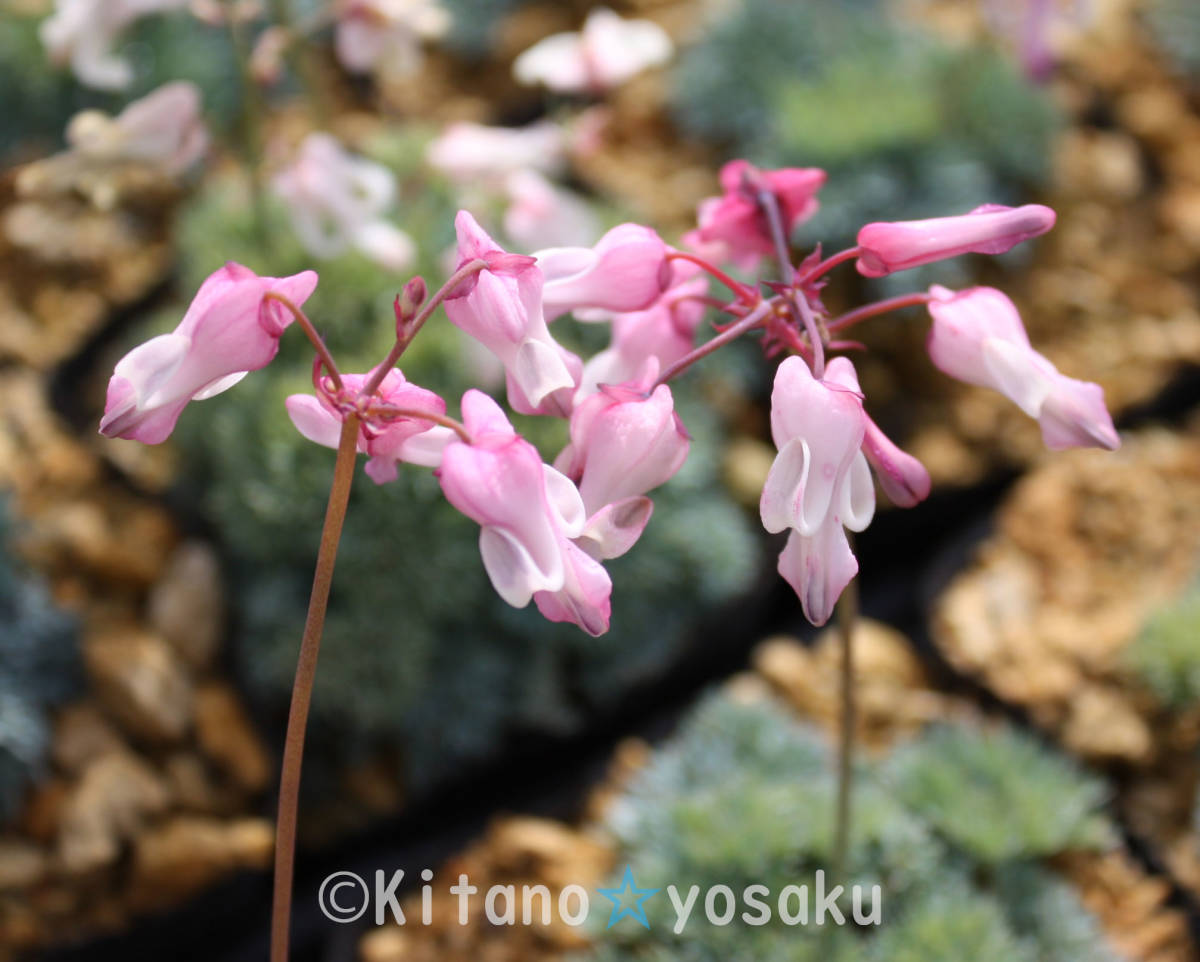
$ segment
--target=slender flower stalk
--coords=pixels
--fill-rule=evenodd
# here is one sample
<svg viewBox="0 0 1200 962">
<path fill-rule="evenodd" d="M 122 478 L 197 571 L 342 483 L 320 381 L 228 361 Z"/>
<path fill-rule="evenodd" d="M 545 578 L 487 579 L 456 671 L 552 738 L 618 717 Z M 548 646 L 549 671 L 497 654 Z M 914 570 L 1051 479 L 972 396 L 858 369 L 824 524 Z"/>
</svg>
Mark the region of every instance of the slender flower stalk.
<svg viewBox="0 0 1200 962">
<path fill-rule="evenodd" d="M 821 261 L 808 270 L 802 273 L 798 279 L 798 283 L 803 285 L 814 281 L 842 263 L 857 258 L 860 254 L 860 248 L 856 246 L 842 251 Z"/>
<path fill-rule="evenodd" d="M 927 305 L 932 298 L 925 291 L 897 296 L 872 303 L 845 313 L 826 323 L 826 331 L 831 334 L 848 328 L 864 320 L 883 314 L 909 307 Z"/>
<path fill-rule="evenodd" d="M 342 390 L 342 379 L 336 363 L 326 347 L 323 340 L 303 310 L 286 296 L 275 291 L 268 291 L 263 298 L 276 301 L 289 311 L 314 348 L 323 366 L 328 372 L 335 389 Z"/>
<path fill-rule="evenodd" d="M 735 340 L 752 329 L 762 326 L 770 312 L 774 309 L 774 301 L 764 301 L 753 311 L 663 371 L 655 384 L 665 384 L 698 361 Z"/>
<path fill-rule="evenodd" d="M 298 814 L 299 793 L 305 734 L 321 641 L 336 558 L 354 474 L 359 426 L 358 416 L 352 414 L 343 421 L 306 621 L 301 642 L 289 714 L 282 761 L 276 836 L 270 962 L 288 962 L 291 906 Z"/>
<path fill-rule="evenodd" d="M 841 595 L 836 608 L 837 628 L 841 643 L 841 655 L 839 672 L 840 710 L 838 742 L 837 789 L 833 858 L 834 880 L 844 882 L 849 863 L 851 841 L 853 774 L 857 721 L 857 711 L 854 660 L 854 635 L 858 618 L 858 600 L 857 581 L 852 581 Z M 848 534 L 852 549 L 854 536 Z"/>
</svg>

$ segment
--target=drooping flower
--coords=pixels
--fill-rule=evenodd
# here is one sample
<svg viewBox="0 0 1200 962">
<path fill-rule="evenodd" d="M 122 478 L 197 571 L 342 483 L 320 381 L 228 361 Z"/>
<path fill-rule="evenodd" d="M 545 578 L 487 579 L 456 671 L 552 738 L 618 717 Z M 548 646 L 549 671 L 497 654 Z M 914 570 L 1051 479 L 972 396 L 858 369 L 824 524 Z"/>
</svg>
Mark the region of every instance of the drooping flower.
<svg viewBox="0 0 1200 962">
<path fill-rule="evenodd" d="M 415 245 L 409 236 L 383 218 L 395 197 L 395 179 L 386 167 L 346 152 L 334 137 L 323 133 L 314 133 L 306 137 L 293 164 L 276 175 L 272 187 L 288 206 L 294 229 L 305 248 L 315 257 L 333 258 L 353 247 L 390 270 L 400 271 L 411 265 L 415 255 Z"/>
<path fill-rule="evenodd" d="M 177 81 L 165 85 L 127 106 L 115 118 L 96 110 L 83 111 L 73 117 L 66 130 L 66 140 L 75 153 L 90 160 L 109 162 L 137 161 L 159 167 L 172 176 L 186 170 L 202 156 L 208 145 L 208 134 L 201 117 L 201 94 L 199 88 L 187 81 Z"/>
<path fill-rule="evenodd" d="M 647 358 L 654 358 L 663 372 L 693 349 L 696 332 L 706 312 L 706 306 L 700 299 L 708 289 L 708 282 L 700 267 L 688 261 L 671 261 L 672 276 L 667 289 L 648 307 L 642 310 L 612 314 L 612 338 L 610 346 L 586 361 L 576 401 L 594 392 L 600 384 L 618 384 L 635 378 Z"/>
<path fill-rule="evenodd" d="M 463 397 L 461 414 L 472 443 L 454 439 L 445 448 L 437 474 L 449 503 L 481 526 L 480 551 L 487 574 L 499 596 L 513 607 L 524 607 L 533 598 L 544 615 L 553 621 L 572 621 L 595 636 L 607 630 L 610 614 L 611 582 L 601 564 L 571 542 L 582 533 L 586 521 L 583 503 L 575 484 L 559 472 L 543 463 L 535 448 L 517 434 L 497 404 L 484 393 L 471 389 Z"/>
<path fill-rule="evenodd" d="M 384 377 L 370 402 L 360 398 L 357 404 L 362 420 L 359 430 L 358 451 L 367 455 L 366 473 L 378 485 L 397 479 L 399 461 L 433 467 L 440 463 L 442 450 L 453 436 L 453 430 L 422 418 L 388 413 L 389 409 L 426 412 L 435 415 L 445 415 L 445 401 L 435 393 L 408 382 L 400 370 L 393 367 Z M 296 394 L 286 398 L 287 411 L 295 427 L 306 439 L 330 448 L 337 448 L 345 415 L 327 395 Z M 348 404 L 357 398 L 371 375 L 362 374 L 342 374 L 343 394 Z"/>
<path fill-rule="evenodd" d="M 209 398 L 233 386 L 249 372 L 263 368 L 276 356 L 280 336 L 293 319 L 279 304 L 263 297 L 270 291 L 280 293 L 298 305 L 304 303 L 317 284 L 317 275 L 310 270 L 284 278 L 261 277 L 241 265 L 229 262 L 204 281 L 175 332 L 156 337 L 127 353 L 117 364 L 108 387 L 105 413 L 100 425 L 100 434 L 157 444 L 167 439 L 188 402 Z"/>
<path fill-rule="evenodd" d="M 575 390 L 578 372 L 572 373 L 569 364 L 581 364 L 551 338 L 542 310 L 543 276 L 534 259 L 505 253 L 466 211 L 460 211 L 456 219 L 459 267 L 480 258 L 490 265 L 462 284 L 445 301 L 446 315 L 453 324 L 483 344 L 503 363 L 510 380 L 510 401 L 517 410 L 537 409 L 550 397 Z M 567 414 L 569 409 L 552 413 Z"/>
<path fill-rule="evenodd" d="M 1115 450 L 1121 443 L 1105 405 L 1102 388 L 1098 384 L 1076 380 L 1061 374 L 1051 362 L 1032 348 L 1017 310 L 1007 296 L 994 288 L 976 287 L 957 293 L 936 285 L 930 288 L 929 309 L 934 321 L 926 345 L 935 366 L 958 380 L 999 391 L 1039 422 L 1045 444 L 1052 450 L 1092 446 Z"/>
<path fill-rule="evenodd" d="M 595 240 L 599 227 L 597 220 L 588 204 L 577 194 L 556 186 L 535 170 L 526 169 L 513 172 L 504 183 L 509 205 L 504 214 L 504 231 L 520 248 L 533 249 L 587 244 Z"/>
<path fill-rule="evenodd" d="M 436 39 L 444 35 L 451 25 L 450 13 L 435 0 L 344 0 L 340 6 L 335 37 L 335 51 L 339 61 L 348 70 L 355 73 L 367 73 L 377 69 L 385 69 L 401 76 L 415 71 L 421 64 L 421 41 Z"/>
<path fill-rule="evenodd" d="M 617 312 L 633 311 L 647 307 L 662 293 L 671 278 L 666 245 L 655 231 L 640 225 L 628 223 L 615 227 L 603 235 L 593 247 L 560 247 L 537 251 L 534 255 L 545 279 L 543 294 L 543 308 L 547 322 L 576 309 L 595 309 Z"/>
<path fill-rule="evenodd" d="M 773 254 L 775 247 L 768 220 L 758 200 L 759 191 L 764 191 L 772 195 L 780 213 L 781 225 L 786 238 L 800 224 L 816 213 L 818 206 L 816 195 L 827 179 L 825 172 L 817 168 L 788 168 L 776 170 L 760 170 L 744 160 L 735 160 L 726 164 L 719 173 L 723 196 L 710 198 L 701 203 L 698 213 L 698 228 L 685 240 L 701 249 L 715 247 L 740 266 L 750 268 L 764 255 Z"/>
<path fill-rule="evenodd" d="M 646 20 L 625 20 L 607 8 L 597 8 L 590 13 L 580 32 L 566 32 L 548 36 L 521 54 L 514 63 L 513 72 L 519 82 L 530 85 L 541 84 L 552 90 L 567 93 L 603 93 L 621 84 L 644 69 L 667 62 L 674 51 L 668 35 L 654 22 Z"/>
<path fill-rule="evenodd" d="M 881 487 L 891 502 L 899 507 L 907 508 L 914 506 L 929 496 L 933 484 L 928 471 L 918 459 L 903 450 L 890 440 L 873 420 L 868 415 L 863 444 L 863 453 L 879 481 Z"/>
<path fill-rule="evenodd" d="M 1015 208 L 987 203 L 963 215 L 905 222 L 876 222 L 865 225 L 858 233 L 857 244 L 860 249 L 856 267 L 863 276 L 878 277 L 966 253 L 1001 254 L 1022 242 L 1045 233 L 1055 225 L 1056 215 L 1051 208 L 1033 203 Z"/>
<path fill-rule="evenodd" d="M 532 169 L 544 173 L 553 173 L 563 165 L 566 148 L 566 132 L 558 124 L 542 121 L 520 128 L 497 127 L 465 122 L 451 124 L 430 145 L 425 156 L 428 163 L 451 179 L 466 184 L 472 184 L 482 180 L 500 181 L 518 170 Z"/>
<path fill-rule="evenodd" d="M 113 49 L 124 30 L 139 18 L 154 13 L 180 9 L 187 6 L 188 0 L 56 0 L 54 13 L 40 25 L 39 35 L 53 63 L 69 64 L 76 77 L 87 86 L 105 90 L 118 90 L 129 86 L 133 79 L 133 68 L 129 62 L 115 53 Z"/>
<path fill-rule="evenodd" d="M 691 441 L 675 411 L 671 389 L 665 384 L 652 387 L 659 371 L 656 362 L 650 358 L 638 379 L 624 384 L 603 386 L 573 409 L 570 422 L 570 442 L 556 459 L 555 466 L 577 483 L 592 530 L 589 540 L 592 552 L 599 558 L 617 557 L 612 550 L 627 551 L 642 530 L 630 530 L 634 518 L 643 528 L 650 516 L 651 504 L 643 495 L 674 477 L 686 459 Z"/>
<path fill-rule="evenodd" d="M 822 380 L 815 379 L 805 360 L 794 356 L 783 361 L 777 371 L 772 395 L 771 414 L 772 435 L 779 453 L 768 474 L 759 507 L 764 528 L 773 533 L 790 529 L 789 540 L 779 559 L 779 572 L 798 594 L 807 619 L 818 625 L 826 623 L 841 592 L 857 572 L 857 564 L 843 530 L 862 531 L 874 514 L 875 498 L 869 468 L 861 449 L 867 423 L 852 364 L 842 356 L 830 361 Z"/>
</svg>

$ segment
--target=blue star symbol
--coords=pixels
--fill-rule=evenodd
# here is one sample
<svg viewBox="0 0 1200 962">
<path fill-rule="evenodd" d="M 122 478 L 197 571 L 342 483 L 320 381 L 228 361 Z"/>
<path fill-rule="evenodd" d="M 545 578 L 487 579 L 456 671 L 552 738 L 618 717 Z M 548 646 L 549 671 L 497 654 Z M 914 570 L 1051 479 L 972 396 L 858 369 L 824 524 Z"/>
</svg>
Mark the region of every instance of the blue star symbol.
<svg viewBox="0 0 1200 962">
<path fill-rule="evenodd" d="M 598 888 L 597 892 L 614 903 L 614 907 L 606 928 L 610 928 L 625 917 L 630 917 L 649 930 L 649 923 L 642 903 L 657 893 L 660 889 L 645 889 L 637 887 L 631 868 L 627 863 L 625 867 L 621 888 Z M 633 897 L 633 907 L 622 904 L 628 895 Z"/>
</svg>

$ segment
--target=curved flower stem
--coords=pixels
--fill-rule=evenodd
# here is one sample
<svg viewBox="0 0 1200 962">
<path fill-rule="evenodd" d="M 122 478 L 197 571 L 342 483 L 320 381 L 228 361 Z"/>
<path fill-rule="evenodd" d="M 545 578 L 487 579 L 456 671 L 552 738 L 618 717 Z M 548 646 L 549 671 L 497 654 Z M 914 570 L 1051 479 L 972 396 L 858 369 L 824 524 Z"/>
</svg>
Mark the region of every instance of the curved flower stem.
<svg viewBox="0 0 1200 962">
<path fill-rule="evenodd" d="M 854 754 L 857 723 L 856 698 L 854 671 L 854 636 L 858 614 L 858 600 L 857 579 L 852 579 L 843 592 L 836 605 L 837 627 L 841 644 L 841 656 L 839 677 L 840 693 L 840 721 L 838 747 L 837 792 L 833 856 L 834 882 L 839 884 L 847 880 L 845 874 L 849 866 Z M 853 549 L 852 534 L 846 533 Z"/>
<path fill-rule="evenodd" d="M 341 391 L 342 387 L 341 375 L 335 362 L 312 323 L 303 310 L 286 296 L 274 291 L 269 291 L 264 296 L 264 300 L 270 299 L 279 303 L 289 311 L 308 338 L 328 372 L 335 388 Z"/>
<path fill-rule="evenodd" d="M 399 336 L 385 360 L 374 370 L 370 379 L 364 386 L 361 392 L 363 396 L 369 396 L 377 390 L 389 370 L 393 368 L 403 353 L 438 307 L 459 284 L 488 267 L 487 262 L 479 257 L 459 267 L 434 294 L 426 301 L 405 331 Z"/>
<path fill-rule="evenodd" d="M 683 251 L 668 251 L 666 260 L 683 260 L 700 266 L 704 271 L 724 285 L 730 290 L 744 303 L 751 303 L 755 295 L 752 288 L 736 279 L 703 258 Z"/>
<path fill-rule="evenodd" d="M 282 759 L 276 838 L 270 962 L 288 962 L 289 936 L 300 780 L 306 727 L 319 651 L 338 546 L 344 522 L 354 473 L 359 427 L 358 415 L 350 414 L 343 423 L 306 621 L 301 642 Z"/>
<path fill-rule="evenodd" d="M 752 312 L 668 367 L 657 379 L 655 386 L 666 383 L 704 357 L 731 342 L 752 329 L 762 325 L 766 317 L 774 307 L 774 299 L 763 302 Z"/>
<path fill-rule="evenodd" d="M 856 246 L 844 250 L 821 261 L 805 272 L 797 279 L 800 284 L 810 283 L 844 262 L 858 257 L 861 251 L 860 247 Z"/>
<path fill-rule="evenodd" d="M 826 330 L 831 333 L 843 330 L 871 317 L 912 306 L 927 304 L 932 299 L 928 293 L 917 292 L 898 296 L 872 303 L 848 312 L 827 323 Z"/>
<path fill-rule="evenodd" d="M 813 376 L 819 379 L 823 376 L 825 364 L 823 339 L 814 314 L 805 295 L 795 287 L 796 274 L 790 259 L 790 253 L 777 200 L 771 191 L 763 189 L 756 191 L 756 201 L 766 217 L 783 281 L 792 288 L 787 295 L 802 320 L 811 344 Z"/>
<path fill-rule="evenodd" d="M 473 443 L 473 438 L 464 425 L 458 421 L 445 415 L 439 415 L 432 412 L 386 405 L 368 407 L 364 413 L 369 416 L 385 419 L 393 419 L 406 418 L 424 420 L 453 430 L 463 442 L 469 444 Z"/>
</svg>

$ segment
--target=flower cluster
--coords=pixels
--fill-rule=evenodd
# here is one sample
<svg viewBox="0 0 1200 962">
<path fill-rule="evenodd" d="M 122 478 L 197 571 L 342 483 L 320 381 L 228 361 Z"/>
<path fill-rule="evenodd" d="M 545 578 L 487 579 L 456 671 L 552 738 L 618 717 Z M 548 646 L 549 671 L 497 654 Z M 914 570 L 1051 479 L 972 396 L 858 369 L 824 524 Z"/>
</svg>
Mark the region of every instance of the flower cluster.
<svg viewBox="0 0 1200 962">
<path fill-rule="evenodd" d="M 632 549 L 654 510 L 648 494 L 676 474 L 688 455 L 689 437 L 677 415 L 669 382 L 702 358 L 743 335 L 758 331 L 766 357 L 786 355 L 777 367 L 771 401 L 771 433 L 778 452 L 762 490 L 760 513 L 767 532 L 789 534 L 778 565 L 812 623 L 824 624 L 858 567 L 848 532 L 863 531 L 874 515 L 877 486 L 895 504 L 909 508 L 929 495 L 931 478 L 923 466 L 886 437 L 869 415 L 854 365 L 843 351 L 862 346 L 839 338 L 852 325 L 895 308 L 925 304 L 933 320 L 927 348 L 934 365 L 954 378 L 1001 392 L 1039 422 L 1048 448 L 1119 445 L 1100 387 L 1068 378 L 1032 348 L 1014 305 L 999 291 L 984 287 L 954 292 L 938 286 L 831 317 L 819 297 L 827 272 L 852 260 L 861 274 L 874 278 L 963 253 L 1000 253 L 1053 227 L 1055 214 L 1045 206 L 984 206 L 961 216 L 863 226 L 854 247 L 823 259 L 818 251 L 796 262 L 787 240 L 792 229 L 814 213 L 825 174 L 815 169 L 764 171 L 738 160 L 721 172 L 722 195 L 701 204 L 697 228 L 674 250 L 648 227 L 622 223 L 589 247 L 551 247 L 527 255 L 504 250 L 465 209 L 458 214 L 456 270 L 431 297 L 420 277 L 410 281 L 396 299 L 396 342 L 387 359 L 366 374 L 341 374 L 299 307 L 317 282 L 312 272 L 281 279 L 258 277 L 244 267 L 229 264 L 205 282 L 179 328 L 136 349 L 118 363 L 110 388 L 101 433 L 156 443 L 167 438 L 186 402 L 211 396 L 269 361 L 289 320 L 298 320 L 318 351 L 311 393 L 286 400 L 292 422 L 307 439 L 334 448 L 354 440 L 373 482 L 394 481 L 401 462 L 433 469 L 450 504 L 480 525 L 479 554 L 496 592 L 514 607 L 534 603 L 549 620 L 572 622 L 595 636 L 609 629 L 612 585 L 603 563 Z M 474 388 L 464 394 L 456 421 L 443 397 L 407 381 L 395 364 L 437 308 L 504 366 L 508 407 L 517 413 L 565 419 L 570 441 L 550 464 L 519 434 L 498 401 Z M 610 345 L 586 361 L 558 343 L 551 328 L 566 316 L 611 326 Z M 757 268 L 767 257 L 777 260 L 778 279 L 754 285 L 733 277 L 716 261 Z M 714 307 L 726 317 L 714 336 L 696 344 L 704 314 Z M 727 287 L 729 298 L 709 296 L 713 279 Z"/>
</svg>

